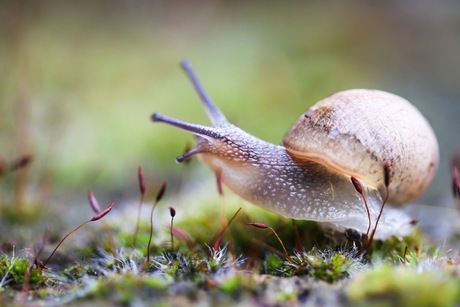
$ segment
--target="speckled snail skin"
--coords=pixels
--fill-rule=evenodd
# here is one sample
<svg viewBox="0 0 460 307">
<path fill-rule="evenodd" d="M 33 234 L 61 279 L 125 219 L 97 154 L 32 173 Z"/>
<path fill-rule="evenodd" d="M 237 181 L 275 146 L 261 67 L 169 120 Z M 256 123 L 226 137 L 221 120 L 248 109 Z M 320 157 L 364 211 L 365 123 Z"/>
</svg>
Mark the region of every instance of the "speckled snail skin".
<svg viewBox="0 0 460 307">
<path fill-rule="evenodd" d="M 181 64 L 200 96 L 213 126 L 206 126 L 179 120 L 156 113 L 152 115 L 152 121 L 166 123 L 197 135 L 197 146 L 176 159 L 181 162 L 195 155 L 210 167 L 233 192 L 252 203 L 290 218 L 325 222 L 336 231 L 343 232 L 347 229 L 354 229 L 365 234 L 369 226 L 368 214 L 361 196 L 351 182 L 352 176 L 361 183 L 368 204 L 373 227 L 386 194 L 384 167 L 389 175 L 388 203 L 379 222 L 375 238 L 384 239 L 392 235 L 405 235 L 410 229 L 411 220 L 399 207 L 420 195 L 430 183 L 438 167 L 438 146 L 436 138 L 428 122 L 414 106 L 401 97 L 377 90 L 354 89 L 337 93 L 320 101 L 304 112 L 285 136 L 281 146 L 270 144 L 247 133 L 230 123 L 212 101 L 193 72 L 190 62 L 185 61 Z"/>
</svg>

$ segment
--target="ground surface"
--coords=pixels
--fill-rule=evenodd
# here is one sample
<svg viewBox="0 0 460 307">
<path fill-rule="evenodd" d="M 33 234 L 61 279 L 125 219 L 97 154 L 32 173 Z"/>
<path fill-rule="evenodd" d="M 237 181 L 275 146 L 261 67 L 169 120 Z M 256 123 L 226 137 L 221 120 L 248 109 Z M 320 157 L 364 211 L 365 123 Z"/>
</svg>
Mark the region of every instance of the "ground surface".
<svg viewBox="0 0 460 307">
<path fill-rule="evenodd" d="M 135 247 L 133 243 L 138 205 L 134 202 L 130 205 L 116 207 L 101 219 L 89 223 L 68 237 L 43 269 L 44 262 L 64 235 L 79 224 L 77 220 L 64 224 L 65 218 L 28 207 L 20 210 L 3 209 L 1 225 L 3 233 L 10 230 L 11 236 L 1 242 L 0 263 L 0 304 L 82 305 L 106 304 L 138 306 L 159 304 L 180 305 L 204 304 L 209 305 L 265 305 L 294 304 L 340 306 L 376 304 L 406 306 L 450 306 L 460 303 L 460 254 L 457 248 L 459 241 L 455 237 L 443 245 L 436 245 L 418 230 L 406 238 L 377 242 L 363 252 L 360 242 L 354 243 L 343 237 L 333 241 L 325 237 L 315 223 L 302 221 L 293 222 L 244 203 L 242 210 L 223 199 L 210 200 L 206 210 L 192 214 L 185 209 L 173 210 L 177 221 L 173 226 L 173 239 L 170 235 L 170 210 L 166 205 L 169 201 L 167 197 L 158 203 L 153 216 L 153 234 L 147 262 L 147 247 L 149 243 L 151 202 L 143 203 L 139 228 Z M 37 242 L 28 242 L 33 233 L 39 233 Z M 81 210 L 89 212 L 89 204 Z M 222 215 L 221 205 L 228 214 Z M 46 233 L 42 224 L 48 225 Z"/>
</svg>

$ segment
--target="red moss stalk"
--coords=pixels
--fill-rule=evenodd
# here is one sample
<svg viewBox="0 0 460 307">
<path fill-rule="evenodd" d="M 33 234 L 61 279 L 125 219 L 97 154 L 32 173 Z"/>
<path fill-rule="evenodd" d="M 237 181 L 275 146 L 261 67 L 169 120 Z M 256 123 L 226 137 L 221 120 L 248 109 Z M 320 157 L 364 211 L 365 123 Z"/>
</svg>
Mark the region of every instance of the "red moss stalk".
<svg viewBox="0 0 460 307">
<path fill-rule="evenodd" d="M 286 259 L 290 260 L 290 257 L 281 239 L 276 232 L 272 227 L 262 223 L 256 222 L 250 222 L 245 224 L 247 225 L 262 229 L 270 229 L 274 235 L 275 235 L 283 249 Z"/>
<path fill-rule="evenodd" d="M 150 250 L 151 242 L 153 234 L 153 214 L 156 207 L 159 202 L 160 202 L 164 195 L 167 187 L 166 183 L 163 183 L 163 184 L 158 192 L 154 203 L 151 210 L 150 219 L 150 231 L 148 244 L 147 249 L 147 253 L 145 265 L 148 269 L 149 266 L 150 260 Z"/>
<path fill-rule="evenodd" d="M 140 192 L 141 195 L 139 204 L 138 209 L 136 224 L 135 229 L 133 236 L 133 240 L 132 244 L 134 248 L 135 247 L 137 242 L 137 237 L 139 229 L 140 222 L 141 208 L 144 200 L 145 192 L 145 181 L 143 173 L 142 168 L 141 166 L 138 166 L 138 181 Z"/>
<path fill-rule="evenodd" d="M 172 207 L 169 207 L 171 219 L 170 227 L 171 245 L 171 251 L 174 252 L 174 237 L 173 228 L 174 218 L 176 214 L 176 210 Z"/>
<path fill-rule="evenodd" d="M 65 235 L 61 240 L 47 259 L 43 262 L 42 267 L 44 268 L 60 246 L 65 240 L 66 238 L 78 230 L 86 224 L 91 222 L 100 220 L 101 219 L 110 212 L 115 204 L 115 202 L 112 202 L 108 208 L 94 216 L 90 219 L 84 222 L 74 229 Z"/>
</svg>

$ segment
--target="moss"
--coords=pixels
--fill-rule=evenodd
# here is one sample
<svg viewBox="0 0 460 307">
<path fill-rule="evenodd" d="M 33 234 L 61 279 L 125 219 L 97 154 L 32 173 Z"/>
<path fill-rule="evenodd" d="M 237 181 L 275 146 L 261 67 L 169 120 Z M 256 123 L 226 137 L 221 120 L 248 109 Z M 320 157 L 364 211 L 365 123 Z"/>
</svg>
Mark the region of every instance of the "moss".
<svg viewBox="0 0 460 307">
<path fill-rule="evenodd" d="M 347 287 L 346 292 L 347 297 L 353 304 L 366 305 L 370 303 L 378 303 L 379 305 L 398 306 L 451 306 L 459 300 L 460 279 L 456 278 L 453 280 L 441 272 L 427 272 L 419 273 L 404 266 L 393 267 L 387 264 L 383 264 L 378 266 L 351 279 Z"/>
<path fill-rule="evenodd" d="M 27 277 L 28 278 L 29 288 L 34 289 L 44 285 L 45 283 L 50 277 L 46 272 L 36 267 L 35 265 L 31 266 L 26 258 L 16 257 L 11 257 L 11 258 L 6 255 L 0 255 L 0 281 L 2 281 L 0 288 L 7 287 L 15 289 L 21 289 Z"/>
<path fill-rule="evenodd" d="M 147 223 L 140 223 L 139 231 L 136 238 L 136 248 L 143 253 L 145 257 L 149 239 L 149 235 L 150 227 Z M 133 239 L 134 231 L 118 231 L 114 233 L 116 234 L 115 240 L 120 243 L 120 245 L 126 248 L 130 248 L 133 247 Z"/>
<path fill-rule="evenodd" d="M 318 280 L 322 280 L 330 283 L 334 283 L 349 276 L 348 272 L 352 264 L 351 255 L 344 255 L 341 251 L 319 252 L 314 249 L 308 252 L 296 253 L 296 255 L 290 258 L 286 265 L 285 271 L 288 276 L 301 275 L 308 275 Z"/>
<path fill-rule="evenodd" d="M 365 258 L 372 261 L 381 260 L 388 261 L 392 263 L 399 263 L 404 260 L 404 257 L 410 255 L 413 262 L 417 259 L 416 255 L 420 254 L 422 247 L 425 248 L 424 252 L 431 255 L 435 252 L 424 238 L 422 232 L 415 230 L 410 234 L 402 238 L 393 237 L 385 241 L 376 241 L 366 252 Z"/>
<path fill-rule="evenodd" d="M 27 224 L 34 223 L 39 220 L 47 214 L 44 211 L 42 206 L 37 205 L 21 206 L 14 206 L 12 205 L 10 206 L 7 205 L 0 207 L 1 210 L 0 215 L 4 221 L 9 223 L 16 224 Z"/>
<path fill-rule="evenodd" d="M 260 267 L 260 273 L 267 274 L 276 275 L 280 275 L 283 271 L 284 264 L 284 260 L 282 259 L 278 256 L 274 254 L 268 254 L 262 263 Z"/>
<path fill-rule="evenodd" d="M 77 264 L 75 265 L 64 268 L 62 275 L 71 281 L 80 280 L 82 279 L 89 269 L 89 266 L 84 266 Z"/>
<path fill-rule="evenodd" d="M 242 275 L 234 275 L 220 282 L 218 286 L 220 290 L 221 290 L 225 293 L 230 294 L 228 295 L 233 295 L 237 292 L 241 285 L 243 280 L 244 279 Z"/>
<path fill-rule="evenodd" d="M 80 299 L 110 300 L 112 302 L 123 304 L 131 304 L 140 298 L 153 297 L 160 297 L 165 294 L 161 292 L 167 287 L 167 280 L 156 277 L 151 277 L 130 272 L 129 273 L 121 274 L 114 273 L 98 279 L 97 281 L 86 294 L 80 295 Z"/>
</svg>

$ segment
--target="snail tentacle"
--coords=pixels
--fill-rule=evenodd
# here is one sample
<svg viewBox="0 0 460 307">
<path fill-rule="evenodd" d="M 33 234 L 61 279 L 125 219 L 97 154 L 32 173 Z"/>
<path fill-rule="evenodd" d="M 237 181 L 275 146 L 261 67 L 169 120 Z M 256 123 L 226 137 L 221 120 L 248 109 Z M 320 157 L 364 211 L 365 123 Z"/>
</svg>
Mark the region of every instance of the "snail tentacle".
<svg viewBox="0 0 460 307">
<path fill-rule="evenodd" d="M 192 66 L 191 62 L 187 60 L 183 60 L 181 63 L 182 67 L 191 81 L 203 104 L 205 108 L 207 114 L 212 123 L 213 126 L 223 126 L 229 123 L 225 116 L 215 104 L 212 100 L 195 73 Z"/>
</svg>

